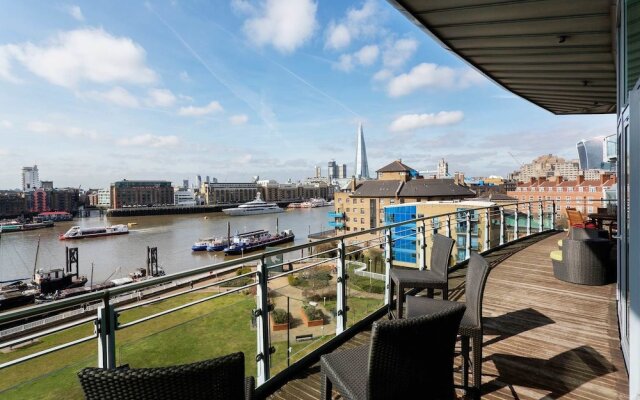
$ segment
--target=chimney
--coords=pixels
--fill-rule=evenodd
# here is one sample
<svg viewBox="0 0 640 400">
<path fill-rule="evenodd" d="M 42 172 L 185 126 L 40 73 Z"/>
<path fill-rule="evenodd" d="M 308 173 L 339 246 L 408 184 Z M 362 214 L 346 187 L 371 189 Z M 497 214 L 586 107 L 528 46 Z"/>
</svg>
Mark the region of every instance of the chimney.
<svg viewBox="0 0 640 400">
<path fill-rule="evenodd" d="M 600 185 L 604 185 L 610 178 L 610 174 L 606 173 L 601 173 L 600 176 Z"/>
<path fill-rule="evenodd" d="M 351 187 L 351 191 L 354 192 L 355 192 L 357 184 L 356 185 L 356 180 L 355 176 L 352 176 Z"/>
<path fill-rule="evenodd" d="M 538 184 L 540 184 L 544 182 L 546 182 L 547 178 L 546 180 L 546 177 L 538 177 Z"/>
<path fill-rule="evenodd" d="M 557 176 L 556 179 L 557 184 L 561 184 L 563 181 L 563 177 L 561 176 Z"/>
<path fill-rule="evenodd" d="M 578 185 L 582 184 L 584 181 L 584 175 L 578 175 L 576 181 Z"/>
<path fill-rule="evenodd" d="M 530 179 L 530 183 L 532 184 L 536 183 L 536 179 L 535 177 L 531 177 Z"/>
</svg>

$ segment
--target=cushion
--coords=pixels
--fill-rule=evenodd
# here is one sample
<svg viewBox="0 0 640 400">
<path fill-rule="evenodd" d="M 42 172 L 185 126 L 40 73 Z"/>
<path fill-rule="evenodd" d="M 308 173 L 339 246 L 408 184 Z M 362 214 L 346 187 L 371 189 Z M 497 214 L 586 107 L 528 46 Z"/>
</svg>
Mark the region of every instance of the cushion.
<svg viewBox="0 0 640 400">
<path fill-rule="evenodd" d="M 562 261 L 563 259 L 562 250 L 555 250 L 550 253 L 550 258 L 555 261 Z"/>
<path fill-rule="evenodd" d="M 562 240 L 558 240 L 557 244 L 560 249 L 562 248 L 563 242 Z"/>
</svg>

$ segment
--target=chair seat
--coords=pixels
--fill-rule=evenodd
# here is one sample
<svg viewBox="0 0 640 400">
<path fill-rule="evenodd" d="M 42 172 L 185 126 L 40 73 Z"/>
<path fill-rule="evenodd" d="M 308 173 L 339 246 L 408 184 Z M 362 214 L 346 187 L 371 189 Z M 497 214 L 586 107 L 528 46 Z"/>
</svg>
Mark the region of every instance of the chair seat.
<svg viewBox="0 0 640 400">
<path fill-rule="evenodd" d="M 406 317 L 410 318 L 433 314 L 453 305 L 461 303 L 453 301 L 433 299 L 427 297 L 407 296 L 407 313 Z M 472 321 L 471 308 L 467 308 L 464 313 L 461 321 L 459 330 L 462 333 L 469 331 L 480 329 L 480 326 L 476 326 Z"/>
<path fill-rule="evenodd" d="M 354 400 L 361 399 L 366 399 L 368 372 L 368 363 L 370 346 L 368 345 L 358 347 L 324 355 L 321 358 L 321 366 L 322 372 L 326 375 L 345 398 Z"/>
<path fill-rule="evenodd" d="M 446 277 L 440 276 L 429 270 L 424 270 L 404 269 L 395 268 L 391 269 L 390 278 L 399 285 L 416 288 L 426 285 L 446 285 L 447 281 Z"/>
</svg>

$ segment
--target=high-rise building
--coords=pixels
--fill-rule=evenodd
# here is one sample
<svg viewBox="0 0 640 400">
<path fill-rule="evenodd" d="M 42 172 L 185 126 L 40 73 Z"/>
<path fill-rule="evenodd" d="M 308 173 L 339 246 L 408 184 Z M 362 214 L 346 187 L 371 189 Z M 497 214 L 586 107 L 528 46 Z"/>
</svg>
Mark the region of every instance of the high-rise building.
<svg viewBox="0 0 640 400">
<path fill-rule="evenodd" d="M 438 179 L 443 179 L 448 177 L 449 175 L 448 164 L 443 157 L 438 163 L 438 165 L 436 177 Z"/>
<path fill-rule="evenodd" d="M 342 164 L 339 169 L 339 178 L 343 179 L 347 178 L 347 168 L 346 164 Z"/>
<path fill-rule="evenodd" d="M 321 167 L 319 166 L 315 166 L 315 178 L 320 178 L 322 175 L 321 171 Z"/>
<path fill-rule="evenodd" d="M 367 157 L 363 131 L 362 125 L 360 122 L 357 134 L 356 147 L 355 177 L 358 179 L 368 179 L 370 178 L 369 174 Z"/>
<path fill-rule="evenodd" d="M 41 183 L 39 179 L 39 174 L 37 164 L 32 167 L 22 167 L 22 188 L 24 192 L 30 192 L 35 190 L 41 187 Z"/>
<path fill-rule="evenodd" d="M 331 181 L 339 177 L 338 174 L 338 168 L 337 164 L 335 160 L 332 160 L 328 162 L 328 180 Z"/>
<path fill-rule="evenodd" d="M 602 169 L 604 164 L 604 137 L 597 137 L 590 139 L 583 139 L 578 142 L 576 146 L 578 151 L 580 168 L 581 170 Z"/>
</svg>

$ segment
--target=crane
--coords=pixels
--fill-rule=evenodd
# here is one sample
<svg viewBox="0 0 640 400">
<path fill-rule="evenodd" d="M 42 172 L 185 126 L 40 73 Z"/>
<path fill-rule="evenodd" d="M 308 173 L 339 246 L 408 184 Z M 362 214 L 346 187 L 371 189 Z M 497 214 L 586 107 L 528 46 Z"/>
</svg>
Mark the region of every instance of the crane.
<svg viewBox="0 0 640 400">
<path fill-rule="evenodd" d="M 524 164 L 517 159 L 511 152 L 508 152 L 508 153 L 515 161 L 519 166 L 520 167 L 522 167 Z"/>
</svg>

